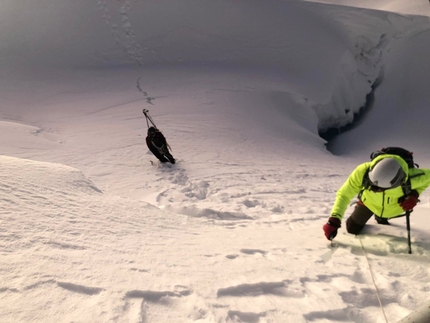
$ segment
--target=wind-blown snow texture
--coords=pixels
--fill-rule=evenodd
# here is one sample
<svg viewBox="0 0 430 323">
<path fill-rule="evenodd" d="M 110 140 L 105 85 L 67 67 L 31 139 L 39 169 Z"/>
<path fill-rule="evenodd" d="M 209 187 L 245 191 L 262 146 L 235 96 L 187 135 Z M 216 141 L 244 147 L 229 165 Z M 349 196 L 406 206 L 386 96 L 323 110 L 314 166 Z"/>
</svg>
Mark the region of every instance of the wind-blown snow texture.
<svg viewBox="0 0 430 323">
<path fill-rule="evenodd" d="M 347 322 L 370 323 L 397 322 L 426 301 L 430 290 L 429 193 L 425 192 L 411 217 L 413 255 L 407 253 L 405 218 L 394 219 L 391 226 L 378 226 L 372 219 L 360 238 L 347 234 L 343 226 L 332 246 L 321 232 L 338 189 L 356 165 L 368 159 L 370 151 L 389 145 L 401 145 L 414 151 L 416 160 L 422 167 L 430 168 L 430 153 L 427 147 L 430 58 L 430 4 L 426 1 L 383 1 L 349 0 L 309 2 L 299 1 L 106 1 L 5 0 L 0 11 L 0 213 L 0 322 L 262 322 Z M 177 165 L 151 165 L 152 156 L 144 143 L 147 125 L 141 109 L 147 109 L 168 140 L 178 161 Z M 332 127 L 341 127 L 351 123 L 373 89 L 374 102 L 359 124 L 330 143 L 330 153 L 318 133 Z M 140 85 L 145 94 L 137 91 L 136 80 Z"/>
</svg>

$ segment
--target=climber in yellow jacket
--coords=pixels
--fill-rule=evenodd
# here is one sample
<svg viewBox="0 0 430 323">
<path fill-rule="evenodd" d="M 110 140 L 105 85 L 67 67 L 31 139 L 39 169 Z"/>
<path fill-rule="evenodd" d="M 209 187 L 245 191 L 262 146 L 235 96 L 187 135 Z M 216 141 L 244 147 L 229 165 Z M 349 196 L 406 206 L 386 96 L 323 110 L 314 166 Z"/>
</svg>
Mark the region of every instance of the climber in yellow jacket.
<svg viewBox="0 0 430 323">
<path fill-rule="evenodd" d="M 358 195 L 358 201 L 354 210 L 346 222 L 346 227 L 348 232 L 354 234 L 358 234 L 373 214 L 379 224 L 389 224 L 388 219 L 401 215 L 408 211 L 410 212 L 417 204 L 419 195 L 430 185 L 430 169 L 415 168 L 411 168 L 404 159 L 397 155 L 391 154 L 381 154 L 371 161 L 361 164 L 355 168 L 341 188 L 337 191 L 336 199 L 331 212 L 331 216 L 323 227 L 324 233 L 327 239 L 332 240 L 337 234 L 338 228 L 341 228 L 341 221 L 350 202 L 354 197 Z"/>
</svg>

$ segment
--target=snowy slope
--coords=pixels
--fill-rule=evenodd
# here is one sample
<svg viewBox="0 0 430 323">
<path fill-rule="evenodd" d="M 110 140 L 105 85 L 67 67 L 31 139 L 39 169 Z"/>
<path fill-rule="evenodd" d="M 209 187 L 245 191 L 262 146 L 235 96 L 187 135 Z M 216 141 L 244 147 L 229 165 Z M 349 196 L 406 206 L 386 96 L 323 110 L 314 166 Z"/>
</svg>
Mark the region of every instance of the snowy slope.
<svg viewBox="0 0 430 323">
<path fill-rule="evenodd" d="M 411 218 L 413 255 L 408 255 L 404 217 L 392 221 L 391 227 L 377 226 L 372 219 L 360 240 L 341 229 L 333 246 L 325 240 L 321 228 L 329 215 L 336 191 L 356 164 L 368 159 L 369 152 L 388 144 L 401 144 L 414 151 L 418 163 L 425 168 L 430 166 L 430 154 L 425 147 L 427 134 L 428 34 L 430 23 L 423 9 L 421 16 L 400 15 L 425 6 L 417 1 L 400 7 L 397 1 L 384 1 L 365 10 L 366 1 L 350 3 L 332 1 L 335 5 L 296 1 L 218 1 L 96 1 L 42 2 L 6 0 L 0 15 L 0 49 L 0 135 L 0 230 L 1 238 L 0 322 L 343 322 L 396 322 L 421 305 L 430 290 L 428 223 L 430 196 L 426 191 Z M 148 109 L 168 140 L 178 161 L 176 165 L 151 165 L 152 156 L 144 143 L 147 125 L 141 109 Z M 366 117 L 354 130 L 337 138 L 330 146 L 336 156 L 327 151 L 318 131 L 333 125 L 344 126 L 362 106 L 376 81 L 375 102 Z M 138 78 L 146 97 L 136 89 Z"/>
</svg>

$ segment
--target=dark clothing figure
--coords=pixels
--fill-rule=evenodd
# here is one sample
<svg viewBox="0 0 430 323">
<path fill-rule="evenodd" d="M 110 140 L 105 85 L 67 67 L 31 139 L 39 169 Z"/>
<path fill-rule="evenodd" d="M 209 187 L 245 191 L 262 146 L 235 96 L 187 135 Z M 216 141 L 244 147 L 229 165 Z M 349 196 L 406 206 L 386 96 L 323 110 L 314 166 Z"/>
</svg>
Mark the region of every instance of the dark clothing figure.
<svg viewBox="0 0 430 323">
<path fill-rule="evenodd" d="M 163 163 L 169 162 L 173 164 L 175 163 L 175 160 L 169 151 L 167 142 L 163 134 L 159 130 L 154 127 L 150 127 L 148 130 L 148 134 L 146 138 L 146 142 L 148 147 L 153 154 Z"/>
</svg>

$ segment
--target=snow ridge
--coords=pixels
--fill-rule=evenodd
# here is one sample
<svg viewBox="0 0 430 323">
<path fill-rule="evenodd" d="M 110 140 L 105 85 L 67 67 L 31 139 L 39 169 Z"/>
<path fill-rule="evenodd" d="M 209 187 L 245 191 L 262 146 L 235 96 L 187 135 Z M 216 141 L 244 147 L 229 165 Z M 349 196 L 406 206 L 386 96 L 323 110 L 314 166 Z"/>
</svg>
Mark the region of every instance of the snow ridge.
<svg viewBox="0 0 430 323">
<path fill-rule="evenodd" d="M 336 76 L 331 95 L 328 103 L 307 101 L 318 114 L 318 131 L 324 132 L 331 128 L 340 128 L 353 123 L 356 116 L 366 107 L 368 97 L 384 80 L 384 56 L 386 51 L 390 49 L 393 43 L 405 38 L 412 37 L 430 29 L 428 17 L 399 15 L 395 13 L 363 9 L 357 10 L 356 8 L 349 10 L 342 7 L 342 15 L 336 15 L 337 6 L 315 6 L 333 18 L 340 24 L 344 25 L 349 45 L 349 50 L 345 52 L 341 59 L 337 70 L 333 71 Z M 366 16 L 366 25 L 360 22 L 359 15 Z"/>
</svg>

